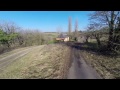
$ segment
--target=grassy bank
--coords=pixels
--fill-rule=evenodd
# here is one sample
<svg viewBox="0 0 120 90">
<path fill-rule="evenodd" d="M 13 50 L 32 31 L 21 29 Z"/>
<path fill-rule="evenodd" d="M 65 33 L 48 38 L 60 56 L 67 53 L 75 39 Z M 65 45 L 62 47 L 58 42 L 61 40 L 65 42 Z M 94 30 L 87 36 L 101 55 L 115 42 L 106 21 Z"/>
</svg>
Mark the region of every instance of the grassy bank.
<svg viewBox="0 0 120 90">
<path fill-rule="evenodd" d="M 14 78 L 21 79 L 19 78 L 28 79 L 53 79 L 66 78 L 67 71 L 69 63 L 70 55 L 70 48 L 64 45 L 56 44 L 51 44 L 49 45 L 43 45 L 40 47 L 36 49 L 35 49 L 31 52 L 25 56 L 18 60 L 14 62 L 10 65 L 1 73 L 0 74 L 0 78 Z"/>
<path fill-rule="evenodd" d="M 90 40 L 92 41 L 86 44 L 87 43 L 85 43 L 80 46 L 80 53 L 84 58 L 86 62 L 96 69 L 96 70 L 103 78 L 108 79 L 116 79 L 120 78 L 120 55 L 117 54 L 117 55 L 111 52 L 108 52 L 104 49 L 106 49 L 105 44 L 104 46 L 104 41 L 102 41 L 102 45 L 105 47 L 103 47 L 99 49 L 97 46 L 97 44 L 95 40 Z"/>
</svg>

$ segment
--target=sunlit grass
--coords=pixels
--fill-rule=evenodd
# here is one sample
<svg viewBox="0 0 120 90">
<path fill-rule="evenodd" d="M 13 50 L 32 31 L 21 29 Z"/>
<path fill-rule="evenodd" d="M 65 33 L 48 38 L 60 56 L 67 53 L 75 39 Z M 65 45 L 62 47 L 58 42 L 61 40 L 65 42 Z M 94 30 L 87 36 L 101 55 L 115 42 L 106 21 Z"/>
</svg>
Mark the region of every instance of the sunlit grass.
<svg viewBox="0 0 120 90">
<path fill-rule="evenodd" d="M 4 72 L 0 73 L 0 78 L 26 78 L 24 79 L 29 78 L 27 79 L 34 78 L 40 79 L 59 78 L 64 78 L 65 74 L 66 71 L 67 73 L 66 66 L 68 66 L 69 62 L 70 50 L 70 48 L 64 45 L 54 44 L 50 44 L 52 45 L 46 45 L 35 49 L 31 52 L 25 56 L 13 63 L 4 70 Z"/>
</svg>

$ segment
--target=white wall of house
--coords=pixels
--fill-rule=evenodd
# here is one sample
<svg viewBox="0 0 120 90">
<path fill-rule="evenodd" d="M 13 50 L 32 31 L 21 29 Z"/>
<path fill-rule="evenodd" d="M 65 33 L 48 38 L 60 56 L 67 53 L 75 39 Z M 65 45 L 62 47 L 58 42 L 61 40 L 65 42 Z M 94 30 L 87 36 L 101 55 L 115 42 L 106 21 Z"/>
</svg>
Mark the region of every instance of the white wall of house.
<svg viewBox="0 0 120 90">
<path fill-rule="evenodd" d="M 68 41 L 69 41 L 69 37 L 66 37 L 64 40 L 65 42 Z"/>
</svg>

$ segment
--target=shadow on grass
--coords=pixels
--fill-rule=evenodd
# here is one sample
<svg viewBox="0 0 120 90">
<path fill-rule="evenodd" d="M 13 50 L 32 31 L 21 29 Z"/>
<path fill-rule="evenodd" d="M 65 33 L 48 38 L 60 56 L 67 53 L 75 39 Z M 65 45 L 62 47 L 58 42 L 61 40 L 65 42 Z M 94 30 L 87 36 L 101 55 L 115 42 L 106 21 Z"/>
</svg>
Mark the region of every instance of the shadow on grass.
<svg viewBox="0 0 120 90">
<path fill-rule="evenodd" d="M 68 42 L 67 45 L 78 50 L 84 50 L 88 52 L 92 52 L 94 54 L 101 55 L 109 57 L 115 57 L 120 56 L 118 53 L 112 51 L 108 51 L 107 46 L 106 45 L 102 46 L 99 48 L 98 49 L 97 43 L 92 42 L 91 44 L 91 42 L 87 43 L 78 43 L 72 42 Z"/>
</svg>

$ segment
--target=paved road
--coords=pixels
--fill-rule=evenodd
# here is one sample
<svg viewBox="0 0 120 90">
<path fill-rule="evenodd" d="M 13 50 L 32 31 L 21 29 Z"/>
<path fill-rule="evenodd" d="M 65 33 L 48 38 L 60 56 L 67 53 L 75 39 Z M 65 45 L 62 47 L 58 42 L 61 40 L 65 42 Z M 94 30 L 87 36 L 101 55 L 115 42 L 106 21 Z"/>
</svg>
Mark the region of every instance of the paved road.
<svg viewBox="0 0 120 90">
<path fill-rule="evenodd" d="M 86 63 L 83 59 L 78 53 L 78 50 L 75 48 L 73 48 L 72 55 L 72 61 L 71 66 L 69 70 L 69 72 L 67 78 L 68 79 L 101 79 L 101 78 L 98 74 L 93 68 L 86 64 Z"/>
<path fill-rule="evenodd" d="M 24 50 L 22 50 L 16 53 L 14 53 L 2 58 L 0 58 L 0 71 L 1 73 L 4 69 L 6 67 L 11 63 L 15 61 L 16 60 L 20 60 L 18 59 L 24 56 L 34 49 L 40 47 L 38 46 L 34 47 L 31 47 Z"/>
</svg>

